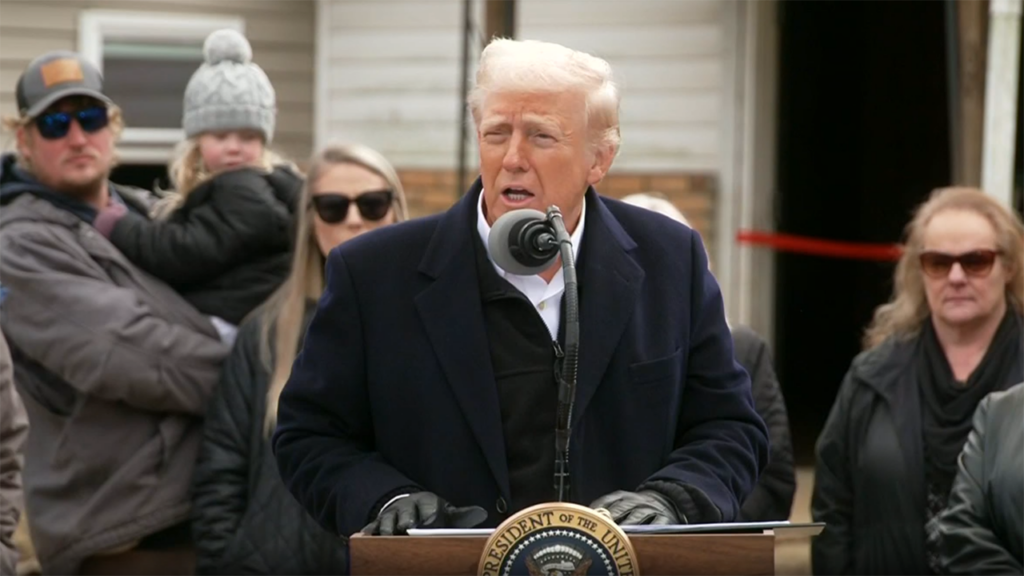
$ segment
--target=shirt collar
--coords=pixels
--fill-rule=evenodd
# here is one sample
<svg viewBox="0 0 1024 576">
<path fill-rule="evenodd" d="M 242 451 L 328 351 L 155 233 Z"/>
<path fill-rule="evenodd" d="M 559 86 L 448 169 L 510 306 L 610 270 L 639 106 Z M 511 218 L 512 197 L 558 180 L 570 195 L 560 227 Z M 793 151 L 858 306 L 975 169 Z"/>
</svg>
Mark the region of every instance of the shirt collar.
<svg viewBox="0 0 1024 576">
<path fill-rule="evenodd" d="M 485 191 L 481 189 L 477 205 L 477 229 L 487 253 L 488 258 L 501 277 L 505 278 L 519 276 L 514 274 L 508 273 L 497 265 L 491 255 L 488 239 L 491 228 L 486 219 L 483 212 L 483 202 Z M 584 196 L 579 222 L 574 231 L 570 236 L 570 240 L 573 246 L 574 252 L 574 258 L 578 263 L 579 254 L 586 216 L 586 199 Z M 557 271 L 560 275 L 561 270 Z"/>
</svg>

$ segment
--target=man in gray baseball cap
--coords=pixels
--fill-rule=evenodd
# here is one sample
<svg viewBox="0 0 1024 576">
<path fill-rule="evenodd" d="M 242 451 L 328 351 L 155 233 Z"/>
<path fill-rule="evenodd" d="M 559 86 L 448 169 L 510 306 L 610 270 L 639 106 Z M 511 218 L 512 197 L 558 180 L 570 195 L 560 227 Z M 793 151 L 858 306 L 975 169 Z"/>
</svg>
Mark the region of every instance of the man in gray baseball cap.
<svg viewBox="0 0 1024 576">
<path fill-rule="evenodd" d="M 195 569 L 189 524 L 191 478 L 201 435 L 201 420 L 227 350 L 213 325 L 169 287 L 134 266 L 92 226 L 98 210 L 116 203 L 145 216 L 151 198 L 143 191 L 116 185 L 108 180 L 115 156 L 115 144 L 121 127 L 120 112 L 103 90 L 102 78 L 97 68 L 73 52 L 50 52 L 31 62 L 16 84 L 18 116 L 4 121 L 17 134 L 17 153 L 0 157 L 0 274 L 5 292 L 0 323 L 15 360 L 16 384 L 30 418 L 31 432 L 26 444 L 23 480 L 32 541 L 44 574 L 189 574 Z"/>
<path fill-rule="evenodd" d="M 110 198 L 107 180 L 115 158 L 115 143 L 121 128 L 120 111 L 103 92 L 102 77 L 96 67 L 73 52 L 58 51 L 45 54 L 32 61 L 17 82 L 16 95 L 19 117 L 5 120 L 5 125 L 17 133 L 17 156 L 5 159 L 1 168 L 6 179 L 17 176 L 15 169 L 47 189 L 45 193 L 59 193 L 58 203 L 91 221 L 92 212 L 105 206 Z M 24 192 L 26 187 L 21 185 L 16 193 Z M 15 193 L 7 187 L 4 194 Z"/>
<path fill-rule="evenodd" d="M 75 53 L 66 51 L 54 51 L 37 58 L 32 62 L 19 79 L 16 91 L 17 104 L 20 114 L 25 117 L 34 118 L 60 99 L 70 96 L 88 96 L 109 105 L 114 103 L 102 92 L 102 76 L 94 66 Z"/>
</svg>

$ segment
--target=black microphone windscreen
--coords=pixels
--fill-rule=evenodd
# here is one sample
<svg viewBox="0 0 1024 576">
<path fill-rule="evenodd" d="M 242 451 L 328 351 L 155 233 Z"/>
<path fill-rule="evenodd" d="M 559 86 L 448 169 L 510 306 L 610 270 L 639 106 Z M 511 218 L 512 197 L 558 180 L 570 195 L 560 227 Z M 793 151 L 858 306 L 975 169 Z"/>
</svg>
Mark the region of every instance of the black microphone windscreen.
<svg viewBox="0 0 1024 576">
<path fill-rule="evenodd" d="M 511 211 L 499 217 L 492 227 L 488 237 L 488 248 L 491 257 L 498 266 L 509 273 L 520 275 L 534 275 L 548 269 L 558 255 L 558 250 L 553 250 L 550 258 L 530 263 L 528 258 L 523 258 L 524 254 L 530 247 L 519 247 L 519 233 L 523 227 L 533 222 L 546 222 L 546 217 L 542 212 L 531 209 L 520 209 Z"/>
</svg>

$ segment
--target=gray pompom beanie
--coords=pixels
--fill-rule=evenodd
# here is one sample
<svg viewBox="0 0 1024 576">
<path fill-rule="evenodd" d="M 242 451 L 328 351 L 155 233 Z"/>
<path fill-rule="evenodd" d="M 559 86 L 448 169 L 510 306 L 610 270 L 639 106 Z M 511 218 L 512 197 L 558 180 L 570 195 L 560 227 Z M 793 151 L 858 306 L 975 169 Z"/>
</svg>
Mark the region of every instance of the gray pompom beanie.
<svg viewBox="0 0 1024 576">
<path fill-rule="evenodd" d="M 185 90 L 184 101 L 183 127 L 188 138 L 210 131 L 252 129 L 262 132 L 267 144 L 271 143 L 274 134 L 276 111 L 276 98 L 275 91 L 264 71 L 257 65 L 251 62 L 252 54 L 251 46 L 245 37 L 235 30 L 223 29 L 211 33 L 205 41 L 203 50 L 205 61 L 191 78 Z"/>
</svg>

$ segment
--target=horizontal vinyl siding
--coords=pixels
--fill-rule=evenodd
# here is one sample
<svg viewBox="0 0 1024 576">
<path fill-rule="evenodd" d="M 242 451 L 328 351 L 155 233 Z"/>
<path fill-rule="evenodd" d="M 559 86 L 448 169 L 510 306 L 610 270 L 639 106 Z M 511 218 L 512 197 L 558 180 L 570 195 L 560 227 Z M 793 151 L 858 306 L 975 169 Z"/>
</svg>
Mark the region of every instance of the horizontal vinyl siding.
<svg viewBox="0 0 1024 576">
<path fill-rule="evenodd" d="M 719 168 L 722 75 L 724 62 L 721 4 L 715 0 L 518 0 L 518 33 L 520 38 L 555 42 L 602 57 L 610 63 L 622 92 L 621 117 L 622 149 L 613 169 L 618 171 L 643 172 L 712 171 Z"/>
<path fill-rule="evenodd" d="M 714 0 L 517 0 L 518 37 L 553 41 L 600 56 L 610 61 L 623 92 L 622 113 L 623 147 L 614 170 L 651 172 L 710 171 L 718 169 L 719 155 L 723 57 L 721 6 Z M 459 88 L 462 0 L 327 0 L 324 12 L 327 17 L 325 104 L 323 110 L 326 139 L 362 142 L 378 149 L 398 167 L 449 170 L 456 166 L 460 107 Z M 479 38 L 472 39 L 471 76 L 479 53 Z M 475 3 L 476 23 L 482 27 L 479 2 Z M 470 146 L 469 160 L 475 162 L 475 146 Z"/>
<path fill-rule="evenodd" d="M 324 3 L 329 38 L 324 43 L 327 53 L 323 61 L 327 71 L 326 103 L 324 107 L 325 139 L 363 143 L 377 149 L 399 168 L 453 169 L 457 164 L 462 24 L 462 0 L 339 0 Z M 476 153 L 471 149 L 468 157 L 472 162 Z"/>
</svg>

